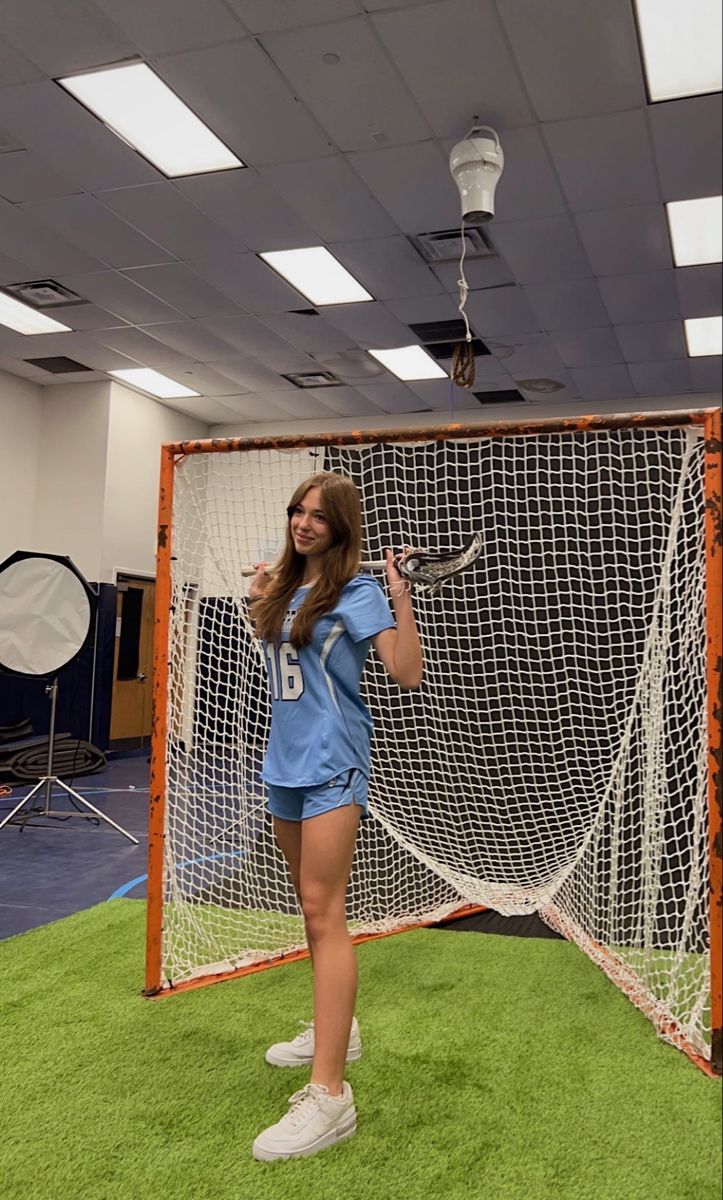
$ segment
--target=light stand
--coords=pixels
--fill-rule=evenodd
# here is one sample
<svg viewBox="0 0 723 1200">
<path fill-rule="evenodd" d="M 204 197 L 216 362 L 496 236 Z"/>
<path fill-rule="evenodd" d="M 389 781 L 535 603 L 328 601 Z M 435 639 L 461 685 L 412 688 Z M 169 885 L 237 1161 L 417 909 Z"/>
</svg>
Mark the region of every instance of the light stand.
<svg viewBox="0 0 723 1200">
<path fill-rule="evenodd" d="M 53 774 L 53 767 L 58 681 L 56 671 L 66 665 L 81 653 L 89 638 L 94 597 L 89 587 L 69 558 L 18 552 L 0 566 L 0 667 L 10 674 L 24 676 L 55 676 L 45 689 L 51 703 L 47 773 L 0 823 L 0 830 L 11 822 L 24 828 L 50 827 L 31 823 L 31 816 L 38 815 L 48 818 L 66 818 L 74 816 L 106 822 L 134 844 L 139 844 L 137 839 Z M 90 812 L 51 809 L 53 785 L 62 789 L 76 806 L 81 806 Z M 21 818 L 16 817 L 43 788 L 45 793 L 43 806 L 31 805 Z"/>
</svg>

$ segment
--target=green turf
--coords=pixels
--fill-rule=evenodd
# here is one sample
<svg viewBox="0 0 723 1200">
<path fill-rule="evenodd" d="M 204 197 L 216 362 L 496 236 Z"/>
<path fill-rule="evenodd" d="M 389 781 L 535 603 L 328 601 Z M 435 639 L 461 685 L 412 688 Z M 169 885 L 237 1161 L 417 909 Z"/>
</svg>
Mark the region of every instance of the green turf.
<svg viewBox="0 0 723 1200">
<path fill-rule="evenodd" d="M 704 1200 L 720 1198 L 720 1085 L 700 1073 L 681 1053 L 659 1041 L 649 1023 L 575 947 L 562 942 L 423 930 L 364 944 L 358 949 L 361 987 L 358 1010 L 364 1044 L 363 1060 L 349 1068 L 360 1120 L 356 1138 L 310 1159 L 274 1164 L 254 1163 L 249 1152 L 255 1134 L 283 1113 L 287 1096 L 308 1078 L 305 1072 L 270 1069 L 262 1059 L 268 1042 L 295 1034 L 295 1020 L 309 1015 L 309 963 L 297 963 L 169 999 L 141 999 L 143 903 L 120 899 L 0 944 L 0 1102 L 5 1128 L 0 1150 L 0 1190 L 5 1200 L 318 1200 Z"/>
</svg>

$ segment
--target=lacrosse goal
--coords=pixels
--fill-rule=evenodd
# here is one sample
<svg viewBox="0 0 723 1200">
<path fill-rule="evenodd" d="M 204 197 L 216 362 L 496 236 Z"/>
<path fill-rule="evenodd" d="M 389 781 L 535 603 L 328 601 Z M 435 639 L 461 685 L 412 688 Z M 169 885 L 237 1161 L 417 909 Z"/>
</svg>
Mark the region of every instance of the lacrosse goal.
<svg viewBox="0 0 723 1200">
<path fill-rule="evenodd" d="M 401 693 L 371 655 L 363 680 L 364 696 L 375 720 L 370 783 L 371 819 L 363 824 L 348 897 L 349 927 L 358 939 L 440 921 L 471 908 L 489 907 L 504 915 L 538 913 L 545 922 L 581 947 L 654 1022 L 659 1032 L 710 1071 L 721 1070 L 720 616 L 717 609 L 722 556 L 719 413 L 644 414 L 499 425 L 171 444 L 163 447 L 158 558 L 146 994 L 209 983 L 304 954 L 303 921 L 267 815 L 260 773 L 269 719 L 264 662 L 244 604 L 250 563 L 273 560 L 283 541 L 288 499 L 298 482 L 321 469 L 345 472 L 360 488 L 365 522 L 365 559 L 381 560 L 386 545 L 449 553 L 479 531 L 484 545 L 478 561 L 434 596 L 418 590 L 414 598 L 426 661 L 422 689 Z"/>
</svg>

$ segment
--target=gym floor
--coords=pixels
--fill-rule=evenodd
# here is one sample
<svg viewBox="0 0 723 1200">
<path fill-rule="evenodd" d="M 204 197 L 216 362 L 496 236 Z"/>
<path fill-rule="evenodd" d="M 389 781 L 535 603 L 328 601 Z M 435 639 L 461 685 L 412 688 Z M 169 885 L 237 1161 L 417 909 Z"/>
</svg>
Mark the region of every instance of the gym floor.
<svg viewBox="0 0 723 1200">
<path fill-rule="evenodd" d="M 147 754 L 111 760 L 101 773 L 63 781 L 139 840 L 136 846 L 104 822 L 74 816 L 66 820 L 46 819 L 36 815 L 27 826 L 11 824 L 0 830 L 0 939 L 56 920 L 119 895 L 140 898 L 145 896 L 147 864 L 147 821 L 149 782 L 149 764 Z M 0 799 L 0 819 L 33 789 L 31 784 L 12 784 L 12 796 Z M 69 801 L 60 790 L 54 791 L 52 808 L 71 810 Z M 33 804 L 44 805 L 44 791 L 35 795 Z"/>
</svg>

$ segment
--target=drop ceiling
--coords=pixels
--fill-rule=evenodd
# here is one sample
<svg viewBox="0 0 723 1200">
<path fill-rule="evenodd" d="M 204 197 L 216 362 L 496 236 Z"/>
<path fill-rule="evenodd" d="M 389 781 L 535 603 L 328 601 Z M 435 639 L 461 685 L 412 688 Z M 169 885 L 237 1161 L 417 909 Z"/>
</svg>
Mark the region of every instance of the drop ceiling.
<svg viewBox="0 0 723 1200">
<path fill-rule="evenodd" d="M 443 380 L 404 384 L 363 353 L 419 341 L 409 326 L 457 320 L 457 263 L 427 263 L 409 238 L 456 228 L 460 204 L 446 159 L 476 114 L 499 131 L 506 160 L 489 234 L 496 254 L 468 261 L 470 323 L 490 353 L 477 359 L 476 393 L 520 392 L 531 406 L 550 396 L 520 382 L 553 381 L 556 401 L 591 407 L 600 401 L 709 392 L 720 387 L 721 357 L 688 359 L 682 319 L 721 314 L 720 265 L 674 268 L 664 203 L 721 193 L 721 96 L 716 93 L 652 105 L 648 101 L 630 0 L 249 0 L 4 0 L 0 17 L 0 287 L 51 279 L 76 293 L 84 303 L 48 311 L 72 331 L 27 337 L 0 326 L 0 369 L 47 386 L 107 378 L 105 371 L 150 366 L 202 395 L 163 403 L 212 424 L 441 411 L 474 407 L 478 400 Z M 247 165 L 243 169 L 169 180 L 102 125 L 55 82 L 58 77 L 130 59 L 145 60 Z M 261 261 L 259 252 L 324 244 L 375 297 L 372 303 L 317 310 Z M 286 376 L 330 371 L 341 379 L 338 387 L 299 389 Z M 91 370 L 53 375 L 28 360 L 64 358 Z"/>
</svg>

